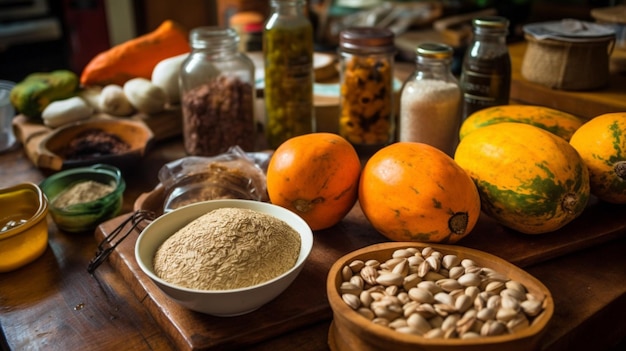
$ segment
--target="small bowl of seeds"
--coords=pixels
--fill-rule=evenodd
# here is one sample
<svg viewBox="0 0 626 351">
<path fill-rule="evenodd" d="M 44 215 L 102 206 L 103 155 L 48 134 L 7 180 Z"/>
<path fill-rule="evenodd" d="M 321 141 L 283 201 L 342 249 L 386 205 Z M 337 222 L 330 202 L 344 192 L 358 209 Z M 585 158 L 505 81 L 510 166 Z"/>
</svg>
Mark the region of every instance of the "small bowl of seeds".
<svg viewBox="0 0 626 351">
<path fill-rule="evenodd" d="M 411 242 L 391 242 L 369 246 L 347 254 L 335 262 L 329 272 L 327 282 L 327 296 L 334 315 L 329 334 L 329 344 L 332 351 L 358 350 L 369 351 L 385 349 L 392 350 L 504 350 L 511 351 L 536 349 L 554 310 L 554 303 L 550 292 L 540 281 L 516 266 L 496 256 L 480 251 L 459 246 Z"/>
<path fill-rule="evenodd" d="M 135 256 L 140 269 L 171 299 L 186 308 L 201 313 L 222 317 L 242 315 L 255 311 L 282 294 L 299 275 L 313 247 L 313 234 L 310 228 L 302 218 L 287 209 L 266 202 L 238 199 L 221 199 L 197 202 L 175 209 L 157 218 L 144 229 L 136 241 Z"/>
</svg>

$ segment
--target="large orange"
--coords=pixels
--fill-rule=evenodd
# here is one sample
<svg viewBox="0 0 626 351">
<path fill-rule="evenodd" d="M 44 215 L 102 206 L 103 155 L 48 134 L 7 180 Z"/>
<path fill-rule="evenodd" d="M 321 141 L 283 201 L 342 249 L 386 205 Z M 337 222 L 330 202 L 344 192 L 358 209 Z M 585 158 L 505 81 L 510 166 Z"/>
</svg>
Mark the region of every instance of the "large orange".
<svg viewBox="0 0 626 351">
<path fill-rule="evenodd" d="M 408 142 L 399 142 L 388 146 L 375 153 L 367 162 L 362 171 L 359 188 L 359 203 L 368 221 L 382 234 L 393 241 L 410 241 L 454 243 L 469 234 L 475 225 L 480 214 L 480 199 L 477 189 L 469 175 L 450 157 L 443 152 L 427 144 Z"/>
<path fill-rule="evenodd" d="M 314 230 L 329 228 L 342 220 L 355 204 L 358 192 L 358 185 L 361 168 L 360 160 L 353 146 L 341 136 L 330 133 L 311 133 L 288 139 L 276 149 L 270 160 L 267 171 L 267 189 L 269 197 L 272 203 L 286 208 L 300 215 L 309 225 Z"/>
</svg>

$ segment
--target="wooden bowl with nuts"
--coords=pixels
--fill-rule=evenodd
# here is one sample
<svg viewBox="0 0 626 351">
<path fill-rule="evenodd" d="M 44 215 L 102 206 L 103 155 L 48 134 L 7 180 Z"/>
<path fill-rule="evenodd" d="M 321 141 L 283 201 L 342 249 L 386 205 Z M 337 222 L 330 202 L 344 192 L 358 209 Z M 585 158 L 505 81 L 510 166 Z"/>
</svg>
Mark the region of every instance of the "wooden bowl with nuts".
<svg viewBox="0 0 626 351">
<path fill-rule="evenodd" d="M 384 350 L 402 351 L 407 350 L 482 350 L 535 350 L 554 312 L 554 302 L 549 290 L 538 280 L 526 272 L 503 259 L 484 252 L 459 246 L 411 242 L 390 242 L 369 246 L 350 253 L 337 260 L 330 269 L 327 280 L 327 296 L 334 315 L 328 336 L 330 349 L 334 351 L 359 350 L 365 351 Z"/>
</svg>

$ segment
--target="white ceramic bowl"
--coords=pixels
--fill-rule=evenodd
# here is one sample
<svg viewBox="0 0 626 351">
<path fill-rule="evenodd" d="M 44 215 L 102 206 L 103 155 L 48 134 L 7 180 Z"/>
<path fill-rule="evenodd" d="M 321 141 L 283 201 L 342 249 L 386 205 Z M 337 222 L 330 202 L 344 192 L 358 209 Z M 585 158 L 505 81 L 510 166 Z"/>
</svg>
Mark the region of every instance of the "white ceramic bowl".
<svg viewBox="0 0 626 351">
<path fill-rule="evenodd" d="M 139 236 L 135 246 L 135 254 L 138 265 L 142 270 L 164 293 L 183 306 L 194 311 L 217 316 L 233 316 L 245 314 L 254 311 L 278 296 L 291 284 L 300 272 L 312 249 L 313 243 L 313 235 L 310 228 L 303 219 L 294 213 L 282 207 L 263 202 L 248 200 L 225 199 L 199 202 L 176 209 L 159 217 L 147 226 Z M 229 290 L 203 290 L 191 289 L 175 285 L 162 280 L 153 271 L 153 258 L 156 251 L 163 242 L 181 228 L 202 215 L 217 208 L 240 208 L 249 209 L 274 216 L 284 221 L 296 230 L 301 235 L 301 247 L 299 256 L 294 267 L 283 274 L 269 281 L 249 287 Z"/>
</svg>

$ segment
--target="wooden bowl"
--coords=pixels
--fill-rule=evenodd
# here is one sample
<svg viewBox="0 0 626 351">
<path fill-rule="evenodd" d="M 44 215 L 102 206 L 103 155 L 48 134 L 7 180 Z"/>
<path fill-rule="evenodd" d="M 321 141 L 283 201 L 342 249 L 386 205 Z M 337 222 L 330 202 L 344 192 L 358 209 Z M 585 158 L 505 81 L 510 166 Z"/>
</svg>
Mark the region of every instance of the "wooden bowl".
<svg viewBox="0 0 626 351">
<path fill-rule="evenodd" d="M 402 351 L 406 350 L 441 351 L 488 351 L 505 350 L 509 351 L 537 349 L 541 337 L 554 311 L 554 302 L 548 289 L 539 281 L 523 270 L 500 258 L 480 251 L 459 246 L 402 242 L 392 242 L 373 245 L 357 250 L 342 257 L 334 263 L 329 272 L 327 280 L 327 294 L 334 318 L 329 331 L 329 345 L 332 351 L 360 350 L 364 351 L 387 350 Z M 450 338 L 426 338 L 422 336 L 401 333 L 385 326 L 378 325 L 364 317 L 347 305 L 340 295 L 339 288 L 343 280 L 342 275 L 342 268 L 357 259 L 365 261 L 375 259 L 381 262 L 387 261 L 397 249 L 411 247 L 422 249 L 428 245 L 443 254 L 454 254 L 461 258 L 471 258 L 478 266 L 490 268 L 524 285 L 529 293 L 544 297 L 544 307 L 542 312 L 532 320 L 529 326 L 513 333 L 495 336 L 485 336 L 471 339 Z"/>
<path fill-rule="evenodd" d="M 39 147 L 39 158 L 37 163 L 39 167 L 56 171 L 64 169 L 87 166 L 95 164 L 109 164 L 123 169 L 136 163 L 150 147 L 154 137 L 152 132 L 143 122 L 125 119 L 113 118 L 93 118 L 87 120 L 63 126 L 54 130 L 43 139 Z M 86 155 L 82 157 L 73 159 L 67 158 L 69 143 L 88 130 L 99 130 L 118 137 L 130 147 L 124 152 L 97 155 Z"/>
</svg>

